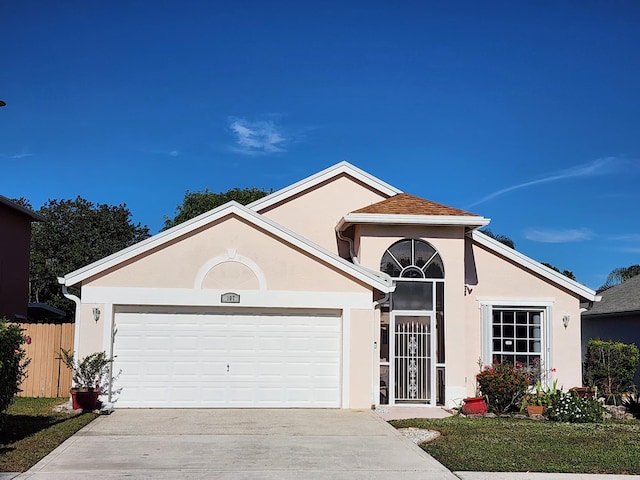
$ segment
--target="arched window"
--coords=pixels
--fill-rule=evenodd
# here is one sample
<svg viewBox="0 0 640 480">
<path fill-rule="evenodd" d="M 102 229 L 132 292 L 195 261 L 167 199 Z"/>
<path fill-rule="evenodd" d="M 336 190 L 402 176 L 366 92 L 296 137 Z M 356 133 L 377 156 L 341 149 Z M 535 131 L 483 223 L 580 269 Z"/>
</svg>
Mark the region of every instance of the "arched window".
<svg viewBox="0 0 640 480">
<path fill-rule="evenodd" d="M 416 239 L 406 239 L 397 242 L 387 249 L 381 260 L 380 270 L 394 278 L 419 279 L 444 279 L 444 270 L 442 259 L 433 246 L 424 241 Z"/>
</svg>

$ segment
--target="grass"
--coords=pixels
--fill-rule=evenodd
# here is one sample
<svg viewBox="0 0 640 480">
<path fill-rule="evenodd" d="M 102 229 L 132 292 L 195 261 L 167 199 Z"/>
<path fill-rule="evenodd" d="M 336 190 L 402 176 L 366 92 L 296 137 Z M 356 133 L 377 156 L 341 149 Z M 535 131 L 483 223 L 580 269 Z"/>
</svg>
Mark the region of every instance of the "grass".
<svg viewBox="0 0 640 480">
<path fill-rule="evenodd" d="M 96 418 L 96 414 L 61 413 L 52 411 L 54 406 L 67 402 L 66 398 L 29 398 L 17 397 L 4 416 L 0 432 L 0 472 L 22 472 L 27 470 L 73 434 Z"/>
<path fill-rule="evenodd" d="M 423 449 L 452 471 L 537 472 L 609 474 L 640 474 L 640 421 L 598 424 L 572 424 L 509 418 L 464 418 L 455 416 L 444 419 L 423 419 L 401 420 L 389 422 L 397 428 L 416 427 L 439 431 L 442 435 L 432 442 L 421 445 Z"/>
</svg>

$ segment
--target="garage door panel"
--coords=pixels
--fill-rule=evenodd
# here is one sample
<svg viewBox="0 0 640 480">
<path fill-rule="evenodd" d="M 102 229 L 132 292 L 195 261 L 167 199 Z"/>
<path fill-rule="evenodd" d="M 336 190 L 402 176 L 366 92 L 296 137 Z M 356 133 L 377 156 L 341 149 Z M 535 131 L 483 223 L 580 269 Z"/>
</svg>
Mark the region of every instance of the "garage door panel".
<svg viewBox="0 0 640 480">
<path fill-rule="evenodd" d="M 117 406 L 130 407 L 340 407 L 340 366 L 341 344 L 340 318 L 336 316 L 236 315 L 156 313 L 116 313 L 117 334 L 114 343 L 115 367 L 123 372 L 115 387 L 123 387 Z"/>
</svg>

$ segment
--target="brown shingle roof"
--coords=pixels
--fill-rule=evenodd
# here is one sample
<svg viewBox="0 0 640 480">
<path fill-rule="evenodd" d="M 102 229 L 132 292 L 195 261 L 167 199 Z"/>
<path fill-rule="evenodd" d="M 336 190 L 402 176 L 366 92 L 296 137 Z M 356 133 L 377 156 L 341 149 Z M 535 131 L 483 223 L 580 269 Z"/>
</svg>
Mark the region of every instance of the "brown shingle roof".
<svg viewBox="0 0 640 480">
<path fill-rule="evenodd" d="M 351 213 L 380 214 L 419 215 L 444 216 L 477 216 L 477 215 L 452 207 L 441 204 L 405 193 L 400 193 L 382 201 L 357 210 Z"/>
</svg>

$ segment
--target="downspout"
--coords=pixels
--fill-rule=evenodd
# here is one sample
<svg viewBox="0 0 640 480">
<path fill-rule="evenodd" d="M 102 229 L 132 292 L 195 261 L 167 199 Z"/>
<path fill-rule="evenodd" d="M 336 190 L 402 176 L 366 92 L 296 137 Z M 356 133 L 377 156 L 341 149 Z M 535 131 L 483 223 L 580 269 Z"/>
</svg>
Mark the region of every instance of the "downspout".
<svg viewBox="0 0 640 480">
<path fill-rule="evenodd" d="M 64 277 L 58 277 L 57 279 L 59 284 L 61 285 L 63 296 L 68 299 L 73 301 L 76 305 L 75 312 L 74 344 L 74 352 L 77 356 L 79 347 L 80 321 L 80 313 L 81 299 L 77 296 L 69 293 L 67 287 Z"/>
</svg>

